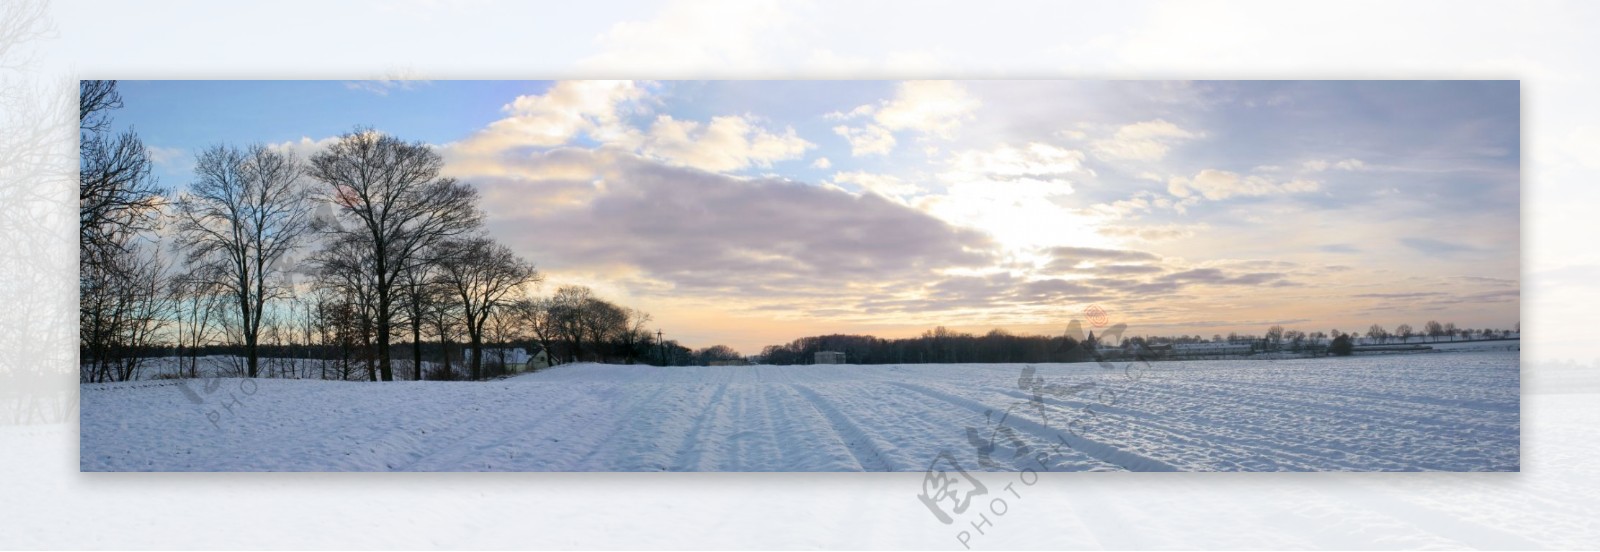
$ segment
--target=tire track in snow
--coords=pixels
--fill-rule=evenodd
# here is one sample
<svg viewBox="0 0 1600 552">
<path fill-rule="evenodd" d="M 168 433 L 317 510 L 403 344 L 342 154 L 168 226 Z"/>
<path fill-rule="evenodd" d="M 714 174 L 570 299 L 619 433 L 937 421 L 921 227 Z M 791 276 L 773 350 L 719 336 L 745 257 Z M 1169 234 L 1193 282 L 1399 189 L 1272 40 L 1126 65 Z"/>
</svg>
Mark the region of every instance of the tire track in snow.
<svg viewBox="0 0 1600 552">
<path fill-rule="evenodd" d="M 1129 471 L 1180 471 L 1176 467 L 1163 461 L 1106 443 L 1088 439 L 1062 429 L 1051 428 L 1033 420 L 1020 416 L 1015 416 L 1007 419 L 1014 420 L 1009 426 L 1032 434 L 1048 444 L 1059 440 L 1072 449 L 1102 462 L 1108 463 Z M 901 382 L 892 382 L 893 385 L 965 408 L 979 414 L 997 409 L 974 400 L 918 385 Z"/>
<path fill-rule="evenodd" d="M 661 390 L 657 394 L 635 406 L 619 421 L 626 425 L 617 427 L 610 438 L 603 440 L 579 462 L 580 469 L 614 471 L 665 471 L 671 469 L 675 451 L 668 443 L 669 430 L 688 426 L 685 421 L 694 417 L 696 411 L 689 407 L 697 396 L 689 397 L 696 386 L 680 383 L 648 382 Z"/>
<path fill-rule="evenodd" d="M 1113 404 L 1098 404 L 1095 409 L 1101 414 L 1118 416 L 1118 423 L 1138 426 L 1167 436 L 1171 441 L 1156 444 L 1159 450 L 1165 450 L 1167 446 L 1187 443 L 1200 450 L 1232 452 L 1233 458 L 1220 460 L 1238 465 L 1253 459 L 1270 463 L 1275 467 L 1282 466 L 1285 459 L 1293 462 L 1288 468 L 1298 471 L 1329 471 L 1333 469 L 1372 470 L 1374 466 L 1385 466 L 1389 469 L 1401 469 L 1401 465 L 1364 455 L 1318 446 L 1308 440 L 1295 444 L 1301 451 L 1286 449 L 1282 441 L 1271 441 L 1263 445 L 1255 443 L 1271 436 L 1234 433 L 1222 433 L 1204 428 L 1228 426 L 1223 422 L 1204 415 L 1196 415 L 1195 423 L 1186 423 L 1171 416 L 1136 410 Z M 1043 397 L 1044 404 L 1074 411 L 1083 406 L 1052 397 Z M 1371 459 L 1372 464 L 1357 464 L 1335 460 L 1340 454 Z M 1215 457 L 1208 457 L 1202 466 L 1190 469 L 1220 471 Z M 1020 391 L 999 389 L 1000 393 L 1025 399 L 1032 397 Z M 1272 468 L 1250 467 L 1246 471 L 1273 471 Z M 1328 463 L 1338 464 L 1337 468 L 1329 468 Z"/>
<path fill-rule="evenodd" d="M 1455 405 L 1440 405 L 1435 401 L 1412 401 L 1402 398 L 1382 397 L 1331 391 L 1320 388 L 1267 384 L 1256 382 L 1218 382 L 1199 380 L 1185 381 L 1185 385 L 1204 388 L 1220 394 L 1228 394 L 1234 398 L 1253 402 L 1268 402 L 1291 403 L 1299 407 L 1321 410 L 1335 416 L 1357 421 L 1377 419 L 1392 423 L 1406 421 L 1433 431 L 1468 428 L 1490 430 L 1503 429 L 1494 423 L 1473 419 L 1457 419 L 1462 414 L 1485 413 L 1507 415 L 1505 410 Z M 1326 400 L 1327 396 L 1354 397 L 1361 399 L 1333 403 Z M 1451 414 L 1452 423 L 1440 424 L 1441 414 Z M 1346 405 L 1361 404 L 1362 411 L 1353 410 Z M 1416 413 L 1425 406 L 1430 409 L 1422 413 Z"/>
<path fill-rule="evenodd" d="M 763 391 L 776 397 L 771 399 L 774 420 L 782 423 L 773 427 L 776 436 L 779 431 L 785 440 L 804 441 L 806 446 L 792 446 L 786 449 L 780 444 L 779 449 L 783 456 L 779 464 L 793 469 L 783 471 L 845 471 L 853 464 L 860 465 L 843 441 L 838 440 L 837 435 L 824 415 L 810 404 L 809 400 L 788 383 L 769 385 Z M 812 462 L 802 462 L 799 458 L 804 458 Z M 794 452 L 803 451 L 803 456 Z"/>
<path fill-rule="evenodd" d="M 691 427 L 685 435 L 673 458 L 673 464 L 670 469 L 674 471 L 704 471 L 701 467 L 705 453 L 705 449 L 715 442 L 702 437 L 708 422 L 714 415 L 715 411 L 725 408 L 722 401 L 730 384 L 726 383 L 718 383 L 716 390 L 700 411 Z"/>
<path fill-rule="evenodd" d="M 767 392 L 773 385 L 765 383 L 743 383 L 734 388 L 735 392 L 724 398 L 730 405 L 727 411 L 731 417 L 719 420 L 729 422 L 724 426 L 728 429 L 717 441 L 718 448 L 724 453 L 718 456 L 719 461 L 714 471 L 771 471 L 775 463 L 782 460 L 782 450 L 778 442 L 779 434 L 772 419 L 770 400 Z"/>
<path fill-rule="evenodd" d="M 794 390 L 804 396 L 809 403 L 832 427 L 836 437 L 854 459 L 861 471 L 899 471 L 894 464 L 884 457 L 887 449 L 893 446 L 886 441 L 866 431 L 809 386 L 794 384 Z"/>
<path fill-rule="evenodd" d="M 611 414 L 611 422 L 604 431 L 596 431 L 593 425 L 586 426 L 580 436 L 587 438 L 593 438 L 597 440 L 591 448 L 572 464 L 559 468 L 552 467 L 550 471 L 616 471 L 641 470 L 638 466 L 619 468 L 599 467 L 591 464 L 601 451 L 606 450 L 608 443 L 620 442 L 619 436 L 626 430 L 635 428 L 648 431 L 657 418 L 640 416 L 641 411 L 651 408 L 659 408 L 661 404 L 659 399 L 674 386 L 658 383 L 638 383 L 633 385 L 647 385 L 652 389 L 647 398 L 641 399 L 639 394 L 632 393 L 631 386 L 619 386 L 628 391 L 621 395 L 630 401 L 625 411 L 619 414 L 614 402 L 611 408 L 604 411 Z"/>
<path fill-rule="evenodd" d="M 1246 382 L 1232 387 L 1212 382 L 1185 382 L 1190 386 L 1220 394 L 1227 394 L 1238 405 L 1246 405 L 1258 412 L 1284 412 L 1313 417 L 1319 422 L 1333 426 L 1335 431 L 1313 431 L 1301 419 L 1287 428 L 1279 428 L 1288 421 L 1278 421 L 1268 429 L 1281 429 L 1280 435 L 1298 437 L 1284 439 L 1300 449 L 1320 450 L 1306 469 L 1320 470 L 1320 464 L 1340 455 L 1352 455 L 1376 459 L 1376 463 L 1358 465 L 1349 469 L 1364 471 L 1403 470 L 1433 470 L 1460 471 L 1467 468 L 1459 466 L 1440 466 L 1428 453 L 1402 459 L 1385 459 L 1362 452 L 1318 445 L 1319 441 L 1343 443 L 1346 438 L 1365 444 L 1407 441 L 1437 448 L 1448 444 L 1466 449 L 1497 448 L 1484 443 L 1498 440 L 1515 439 L 1516 427 L 1497 427 L 1494 423 L 1481 420 L 1469 420 L 1435 411 L 1429 414 L 1415 414 L 1418 404 L 1390 406 L 1385 404 L 1351 403 L 1330 404 L 1317 400 L 1314 392 L 1291 389 L 1250 392 L 1245 389 L 1262 386 Z M 1353 426 L 1370 427 L 1369 434 L 1352 434 L 1347 431 Z M 1414 447 L 1408 444 L 1383 450 L 1409 449 Z M 1208 420 L 1225 426 L 1213 416 L 1201 414 Z M 1459 460 L 1456 455 L 1446 453 L 1443 457 Z"/>
</svg>

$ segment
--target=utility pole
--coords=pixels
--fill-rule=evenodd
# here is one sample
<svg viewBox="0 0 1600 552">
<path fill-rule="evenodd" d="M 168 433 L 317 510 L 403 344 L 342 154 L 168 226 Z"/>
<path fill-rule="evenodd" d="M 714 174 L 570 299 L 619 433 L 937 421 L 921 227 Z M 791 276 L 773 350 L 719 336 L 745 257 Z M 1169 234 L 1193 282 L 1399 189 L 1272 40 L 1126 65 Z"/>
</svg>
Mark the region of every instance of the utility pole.
<svg viewBox="0 0 1600 552">
<path fill-rule="evenodd" d="M 662 332 L 658 327 L 657 338 L 658 349 L 663 366 L 668 365 L 668 361 L 666 357 L 664 342 L 662 338 Z"/>
</svg>

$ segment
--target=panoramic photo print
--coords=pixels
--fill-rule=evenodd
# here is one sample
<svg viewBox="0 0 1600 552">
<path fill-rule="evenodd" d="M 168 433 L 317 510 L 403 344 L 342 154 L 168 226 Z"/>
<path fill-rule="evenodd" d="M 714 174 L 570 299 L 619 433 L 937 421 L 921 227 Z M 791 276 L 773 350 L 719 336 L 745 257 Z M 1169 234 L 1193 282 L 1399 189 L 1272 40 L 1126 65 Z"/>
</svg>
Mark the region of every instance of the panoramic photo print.
<svg viewBox="0 0 1600 552">
<path fill-rule="evenodd" d="M 378 81 L 80 81 L 80 470 L 90 471 L 904 471 L 925 474 L 918 498 L 944 521 L 985 491 L 976 471 L 1520 471 L 1520 82 L 1508 81 Z"/>
</svg>

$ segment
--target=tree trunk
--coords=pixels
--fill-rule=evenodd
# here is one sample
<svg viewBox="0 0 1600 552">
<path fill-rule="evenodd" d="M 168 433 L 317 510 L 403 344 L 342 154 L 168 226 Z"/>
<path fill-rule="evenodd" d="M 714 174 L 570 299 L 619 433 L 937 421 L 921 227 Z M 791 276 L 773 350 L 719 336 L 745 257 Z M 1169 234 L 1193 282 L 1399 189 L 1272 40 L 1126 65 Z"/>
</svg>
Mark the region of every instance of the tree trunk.
<svg viewBox="0 0 1600 552">
<path fill-rule="evenodd" d="M 481 330 L 473 333 L 469 328 L 471 346 L 473 352 L 470 371 L 472 379 L 475 381 L 481 380 L 482 352 L 482 347 Z"/>
<path fill-rule="evenodd" d="M 389 319 L 389 305 L 387 297 L 379 297 L 379 319 L 377 323 L 378 327 L 378 348 L 379 367 L 383 381 L 393 381 L 390 346 L 391 338 L 391 328 Z"/>
<path fill-rule="evenodd" d="M 365 327 L 363 331 L 362 339 L 364 363 L 369 377 L 369 381 L 376 382 L 378 379 L 373 360 L 371 321 L 364 322 Z"/>
<path fill-rule="evenodd" d="M 242 291 L 239 295 L 240 306 L 244 328 L 244 334 L 247 362 L 247 376 L 251 378 L 257 378 L 258 363 L 255 344 L 255 333 L 252 327 L 251 320 L 252 314 L 249 303 L 247 292 Z M 241 285 L 245 285 L 248 281 L 241 281 Z"/>
<path fill-rule="evenodd" d="M 412 325 L 413 349 L 413 357 L 415 372 L 414 380 L 419 381 L 423 380 L 422 347 L 420 339 L 421 323 L 420 318 L 414 318 Z"/>
<path fill-rule="evenodd" d="M 259 356 L 256 336 L 250 335 L 246 335 L 247 358 L 248 372 L 249 377 L 254 378 L 258 377 L 258 366 Z"/>
<path fill-rule="evenodd" d="M 434 320 L 440 341 L 440 347 L 442 367 L 442 374 L 448 379 L 451 369 L 452 369 L 449 356 L 448 346 L 450 342 L 448 337 L 446 325 L 442 318 Z"/>
</svg>

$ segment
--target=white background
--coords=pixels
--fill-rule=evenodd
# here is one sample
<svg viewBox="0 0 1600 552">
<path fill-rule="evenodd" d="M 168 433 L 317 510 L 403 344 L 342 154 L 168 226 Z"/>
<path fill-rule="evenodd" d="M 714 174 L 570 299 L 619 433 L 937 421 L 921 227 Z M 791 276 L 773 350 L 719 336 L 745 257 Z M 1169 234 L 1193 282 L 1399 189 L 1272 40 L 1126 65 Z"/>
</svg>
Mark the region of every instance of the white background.
<svg viewBox="0 0 1600 552">
<path fill-rule="evenodd" d="M 0 422 L 0 548 L 94 548 L 632 548 L 961 548 L 956 527 L 939 524 L 916 499 L 922 474 L 79 474 L 77 456 L 72 169 L 76 158 L 70 101 L 77 78 L 410 78 L 427 79 L 662 78 L 758 78 L 1519 79 L 1523 90 L 1524 443 L 1521 474 L 1045 474 L 1036 485 L 1020 487 L 983 535 L 971 535 L 973 548 L 1600 548 L 1600 476 L 1596 476 L 1600 387 L 1587 337 L 1600 281 L 1600 254 L 1593 245 L 1600 216 L 1600 75 L 1595 64 L 1600 5 L 1551 2 L 1180 2 L 939 4 L 927 2 L 587 2 L 513 3 L 416 0 L 407 2 L 48 2 L 43 35 L 8 33 L 29 26 L 0 20 L 0 123 L 0 233 L 0 399 L 41 405 L 38 416 Z M 1012 474 L 992 474 L 985 479 L 1002 486 Z"/>
</svg>

